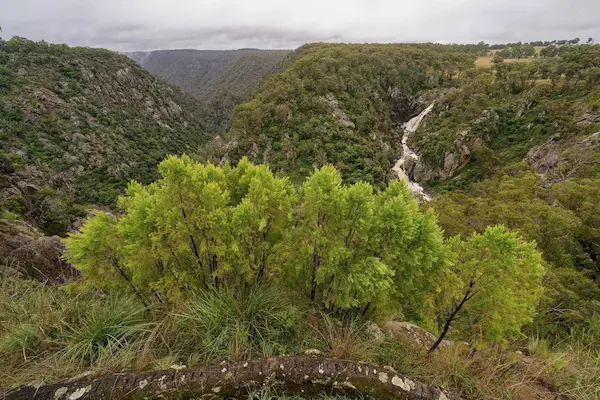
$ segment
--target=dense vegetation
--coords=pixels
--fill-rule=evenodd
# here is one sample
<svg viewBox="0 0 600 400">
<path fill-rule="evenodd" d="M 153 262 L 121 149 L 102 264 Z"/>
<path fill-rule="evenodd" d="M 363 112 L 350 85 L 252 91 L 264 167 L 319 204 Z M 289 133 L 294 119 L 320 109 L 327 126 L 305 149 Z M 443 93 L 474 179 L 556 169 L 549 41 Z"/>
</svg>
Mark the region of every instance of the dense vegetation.
<svg viewBox="0 0 600 400">
<path fill-rule="evenodd" d="M 4 202 L 2 220 L 25 218 L 48 232 L 64 233 L 81 212 L 64 188 L 73 187 L 72 198 L 95 202 L 111 198 L 134 177 L 112 211 L 96 211 L 79 232 L 68 235 L 66 256 L 82 275 L 63 290 L 3 276 L 0 297 L 0 352 L 8 368 L 0 374 L 0 385 L 17 385 L 44 371 L 49 381 L 91 369 L 96 373 L 132 368 L 140 370 L 288 353 L 314 347 L 336 357 L 379 362 L 432 384 L 445 386 L 468 398 L 527 398 L 527 390 L 567 393 L 577 398 L 596 399 L 599 394 L 600 293 L 600 46 L 568 43 L 547 47 L 534 57 L 510 64 L 497 57 L 489 69 L 477 69 L 473 61 L 491 50 L 488 45 L 305 45 L 291 56 L 282 71 L 268 79 L 254 98 L 236 107 L 231 132 L 212 141 L 191 158 L 171 156 L 160 163 L 157 174 L 149 165 L 164 156 L 164 144 L 210 126 L 186 117 L 160 116 L 154 123 L 136 112 L 120 122 L 120 133 L 132 120 L 151 135 L 131 138 L 139 152 L 128 153 L 127 162 L 156 149 L 144 166 L 111 176 L 124 154 L 120 148 L 70 159 L 72 142 L 56 135 L 40 136 L 39 117 L 56 109 L 46 104 L 34 113 L 22 99 L 42 67 L 30 60 L 37 53 L 55 71 L 69 52 L 98 63 L 114 54 L 90 49 L 69 49 L 15 39 L 4 43 L 0 61 L 0 111 L 26 115 L 24 119 L 1 119 L 0 133 L 11 139 L 0 153 L 0 171 L 8 188 L 19 187 L 26 202 Z M 401 153 L 402 123 L 432 103 L 436 105 L 408 143 L 419 155 L 408 175 L 436 191 L 433 201 L 417 204 L 405 184 L 391 181 L 390 166 Z M 372 320 L 383 326 L 391 319 L 409 320 L 437 334 L 438 342 L 423 348 L 388 337 L 374 341 Z M 117 82 L 123 68 L 137 78 L 126 84 L 145 85 L 135 91 L 167 94 L 176 103 L 181 96 L 121 57 L 109 62 L 124 64 L 112 74 Z M 58 192 L 39 191 L 15 182 L 31 182 L 34 160 L 41 171 L 65 171 L 72 180 Z M 78 78 L 61 78 L 86 94 L 68 98 L 75 115 L 95 89 L 86 86 L 87 63 Z M 87 166 L 61 169 L 66 160 L 107 166 L 101 179 L 87 173 Z M 105 126 L 78 124 L 77 128 L 90 135 L 106 133 Z M 192 151 L 209 137 L 203 133 L 191 144 L 168 152 Z M 60 85 L 54 80 L 54 96 L 64 96 Z M 436 348 L 443 338 L 457 341 Z M 21 125 L 37 129 L 27 136 Z M 207 158 L 221 164 L 199 163 Z"/>
<path fill-rule="evenodd" d="M 415 179 L 427 181 L 441 193 L 425 207 L 436 210 L 446 235 L 469 235 L 473 232 L 483 232 L 488 225 L 503 224 L 536 242 L 544 257 L 549 271 L 545 283 L 546 290 L 539 315 L 532 329 L 545 337 L 555 339 L 567 336 L 574 330 L 582 329 L 600 336 L 598 317 L 600 312 L 599 261 L 600 240 L 598 216 L 600 199 L 600 156 L 598 144 L 600 85 L 600 45 L 567 46 L 558 55 L 542 56 L 528 63 L 507 64 L 498 59 L 490 70 L 475 70 L 461 87 L 441 98 L 428 118 L 409 142 L 422 158 L 414 171 Z"/>
<path fill-rule="evenodd" d="M 100 204 L 111 204 L 130 178 L 148 182 L 155 178 L 155 166 L 165 155 L 192 151 L 210 139 L 215 130 L 212 116 L 196 100 L 165 84 L 142 69 L 126 57 L 106 50 L 83 48 L 77 48 L 30 41 L 16 37 L 7 41 L 0 41 L 0 143 L 4 152 L 20 155 L 27 165 L 34 165 L 43 177 L 42 181 L 51 188 L 58 189 L 76 201 Z"/>
<path fill-rule="evenodd" d="M 598 131 L 597 120 L 600 103 L 600 45 L 570 46 L 557 57 L 540 57 L 527 63 L 506 63 L 498 58 L 491 69 L 477 69 L 465 76 L 459 89 L 451 91 L 439 100 L 429 118 L 422 126 L 417 135 L 411 137 L 410 146 L 420 154 L 425 164 L 441 172 L 422 176 L 420 180 L 445 178 L 454 175 L 457 167 L 469 160 L 471 150 L 477 147 L 480 154 L 473 154 L 474 159 L 482 159 L 481 169 L 462 172 L 460 179 L 472 182 L 492 173 L 494 168 L 527 158 L 529 162 L 552 181 L 578 177 L 594 177 L 600 174 L 597 136 L 593 135 Z"/>
<path fill-rule="evenodd" d="M 277 50 L 261 50 L 247 49 L 222 51 L 212 50 L 193 50 L 161 50 L 157 51 L 125 53 L 150 72 L 164 78 L 172 84 L 181 88 L 186 92 L 194 95 L 208 102 L 215 100 L 220 95 L 227 93 L 239 97 L 244 97 L 248 95 L 261 84 L 263 80 L 278 71 L 283 62 L 290 52 Z"/>
<path fill-rule="evenodd" d="M 146 52 L 137 52 L 125 53 L 148 71 L 167 80 L 171 84 L 179 87 L 184 91 L 195 96 L 205 102 L 210 104 L 211 109 L 222 118 L 229 122 L 235 105 L 247 100 L 260 86 L 264 80 L 281 69 L 286 59 L 291 52 L 283 50 L 268 50 L 246 49 L 221 51 L 184 49 L 186 50 L 162 50 Z"/>
<path fill-rule="evenodd" d="M 125 197 L 120 198 L 122 219 L 101 212 L 86 223 L 80 232 L 67 238 L 67 257 L 84 276 L 89 287 L 103 290 L 133 292 L 145 306 L 154 301 L 173 301 L 196 292 L 226 288 L 239 290 L 262 285 L 267 279 L 286 283 L 323 308 L 331 311 L 400 312 L 427 322 L 429 298 L 437 297 L 441 280 L 445 281 L 445 299 L 437 298 L 436 304 L 454 303 L 463 285 L 475 289 L 481 294 L 471 320 L 469 338 L 505 339 L 509 333 L 518 334 L 521 326 L 530 321 L 541 293 L 540 281 L 544 273 L 534 244 L 524 242 L 501 226 L 487 229 L 482 235 L 475 234 L 463 243 L 456 237 L 445 247 L 432 212 L 421 214 L 407 186 L 395 182 L 379 193 L 367 182 L 343 186 L 339 173 L 329 165 L 315 171 L 296 191 L 286 178 L 277 178 L 264 166 L 254 166 L 243 159 L 236 168 L 197 164 L 186 158 L 171 157 L 160 164 L 161 179 L 146 188 L 136 183 L 131 184 Z M 456 270 L 447 267 L 457 262 Z M 485 315 L 491 306 L 494 314 Z"/>
<path fill-rule="evenodd" d="M 364 181 L 382 187 L 388 182 L 390 165 L 400 154 L 401 124 L 411 117 L 419 107 L 418 97 L 426 91 L 453 86 L 455 75 L 471 67 L 475 58 L 470 47 L 431 45 L 348 45 L 314 44 L 304 46 L 297 50 L 294 59 L 284 70 L 267 81 L 253 99 L 236 107 L 231 130 L 225 138 L 227 143 L 215 142 L 207 151 L 207 157 L 226 158 L 235 161 L 246 155 L 254 162 L 266 162 L 277 172 L 286 173 L 296 184 L 311 173 L 312 169 L 329 163 L 335 166 L 348 182 Z"/>
</svg>

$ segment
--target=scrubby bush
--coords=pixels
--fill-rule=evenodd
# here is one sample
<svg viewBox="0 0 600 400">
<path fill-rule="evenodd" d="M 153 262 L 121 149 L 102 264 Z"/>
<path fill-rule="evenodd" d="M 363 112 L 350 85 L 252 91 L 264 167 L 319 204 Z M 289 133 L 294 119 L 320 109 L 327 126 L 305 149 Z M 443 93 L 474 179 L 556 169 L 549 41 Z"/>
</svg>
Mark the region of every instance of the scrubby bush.
<svg viewBox="0 0 600 400">
<path fill-rule="evenodd" d="M 90 288 L 132 291 L 147 305 L 155 295 L 172 300 L 179 298 L 182 293 L 203 289 L 236 288 L 241 289 L 276 279 L 304 292 L 311 301 L 330 309 L 368 308 L 372 305 L 386 306 L 390 300 L 396 307 L 403 303 L 417 304 L 431 288 L 446 262 L 441 235 L 432 213 L 421 214 L 408 189 L 402 183 L 393 183 L 387 190 L 378 192 L 370 184 L 343 185 L 339 173 L 330 165 L 318 170 L 296 191 L 286 178 L 276 178 L 266 166 L 255 166 L 243 159 L 234 169 L 227 165 L 223 168 L 196 163 L 187 158 L 170 157 L 158 167 L 163 178 L 147 187 L 133 182 L 119 203 L 124 214 L 120 218 L 100 212 L 82 228 L 81 233 L 71 235 L 66 241 L 68 258 L 85 276 Z"/>
<path fill-rule="evenodd" d="M 516 331 L 531 318 L 539 297 L 538 286 L 543 269 L 536 263 L 536 250 L 500 228 L 485 233 L 483 242 L 454 240 L 445 245 L 433 211 L 421 212 L 405 183 L 393 182 L 386 190 L 376 190 L 369 183 L 343 184 L 339 173 L 330 165 L 317 170 L 297 190 L 284 178 L 276 178 L 266 166 L 254 166 L 244 159 L 235 167 L 198 164 L 187 158 L 170 157 L 159 166 L 162 179 L 146 187 L 133 182 L 119 203 L 123 213 L 121 218 L 101 212 L 86 223 L 80 233 L 71 235 L 66 241 L 68 258 L 85 277 L 88 288 L 135 294 L 145 306 L 155 302 L 176 302 L 201 293 L 189 310 L 196 320 L 208 322 L 210 303 L 217 308 L 234 308 L 234 292 L 243 295 L 272 281 L 291 289 L 322 309 L 345 314 L 379 315 L 394 312 L 431 326 L 436 303 L 444 293 L 450 298 L 470 283 L 458 271 L 467 266 L 474 271 L 501 265 L 506 257 L 513 265 L 527 265 L 540 273 L 520 275 L 521 281 L 503 281 L 488 287 L 477 301 L 476 313 L 494 313 L 496 334 L 484 334 L 488 339 L 501 340 L 506 333 Z M 520 285 L 531 289 L 525 309 L 519 308 L 521 303 L 503 303 L 491 294 L 513 293 Z M 233 347 L 253 348 L 246 340 L 254 335 L 243 327 L 229 329 Z M 216 334 L 210 341 L 221 351 L 234 351 Z M 205 328 L 208 333 L 222 324 L 238 322 L 220 319 Z M 453 259 L 459 260 L 452 271 Z M 501 320 L 510 321 L 501 328 Z"/>
</svg>

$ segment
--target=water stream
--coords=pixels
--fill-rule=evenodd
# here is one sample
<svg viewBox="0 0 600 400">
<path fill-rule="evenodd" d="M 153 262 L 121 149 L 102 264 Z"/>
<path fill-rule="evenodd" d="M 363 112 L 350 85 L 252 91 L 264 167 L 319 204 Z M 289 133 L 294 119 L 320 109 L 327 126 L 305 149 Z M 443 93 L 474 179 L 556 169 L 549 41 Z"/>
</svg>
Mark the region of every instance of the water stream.
<svg viewBox="0 0 600 400">
<path fill-rule="evenodd" d="M 416 162 L 419 158 L 417 154 L 408 147 L 407 143 L 409 136 L 416 131 L 427 114 L 433 109 L 434 103 L 429 106 L 418 115 L 411 119 L 403 125 L 404 133 L 402 140 L 403 155 L 397 161 L 392 169 L 397 175 L 399 179 L 405 181 L 411 190 L 414 196 L 421 196 L 426 201 L 431 200 L 431 197 L 425 193 L 424 188 L 417 182 L 411 180 L 410 171 L 405 170 L 405 164 L 408 159 L 412 159 Z"/>
</svg>

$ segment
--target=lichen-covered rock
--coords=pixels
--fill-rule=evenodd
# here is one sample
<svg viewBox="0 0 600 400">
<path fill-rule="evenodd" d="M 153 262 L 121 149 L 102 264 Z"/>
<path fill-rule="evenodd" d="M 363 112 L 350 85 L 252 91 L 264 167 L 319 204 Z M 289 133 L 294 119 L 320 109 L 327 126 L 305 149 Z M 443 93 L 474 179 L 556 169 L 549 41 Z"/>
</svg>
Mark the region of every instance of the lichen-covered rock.
<svg viewBox="0 0 600 400">
<path fill-rule="evenodd" d="M 380 366 L 358 362 L 306 356 L 290 356 L 258 359 L 229 364 L 220 364 L 208 366 L 193 370 L 170 370 L 141 373 L 120 373 L 93 380 L 86 378 L 79 380 L 38 387 L 26 386 L 0 394 L 4 400 L 45 400 L 130 399 L 149 398 L 177 399 L 219 394 L 220 397 L 233 397 L 247 394 L 248 390 L 267 387 L 289 395 L 297 394 L 306 397 L 315 395 L 324 390 L 334 394 L 360 394 L 384 400 L 391 399 L 425 400 L 459 399 L 437 388 L 427 386 Z"/>
<path fill-rule="evenodd" d="M 389 335 L 396 338 L 402 338 L 415 343 L 423 348 L 428 349 L 434 344 L 437 338 L 431 333 L 426 331 L 418 326 L 408 322 L 406 322 L 387 320 L 382 325 L 382 329 Z M 440 345 L 440 347 L 446 347 L 453 343 L 444 339 Z"/>
</svg>

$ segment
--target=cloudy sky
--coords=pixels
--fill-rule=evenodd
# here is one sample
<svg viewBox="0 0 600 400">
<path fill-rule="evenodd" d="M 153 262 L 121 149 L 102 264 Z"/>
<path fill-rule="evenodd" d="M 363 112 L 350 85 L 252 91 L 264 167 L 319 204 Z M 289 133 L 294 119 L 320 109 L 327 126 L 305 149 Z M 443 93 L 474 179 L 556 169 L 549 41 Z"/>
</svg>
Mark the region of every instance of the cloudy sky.
<svg viewBox="0 0 600 400">
<path fill-rule="evenodd" d="M 36 40 L 108 48 L 121 51 L 184 48 L 213 49 L 229 49 L 245 47 L 272 48 L 294 48 L 304 43 L 318 41 L 345 42 L 420 42 L 425 41 L 471 43 L 483 40 L 489 43 L 595 37 L 600 41 L 600 0 L 301 0 L 11 0 L 0 0 L 0 36 L 7 38 L 16 35 Z"/>
</svg>

